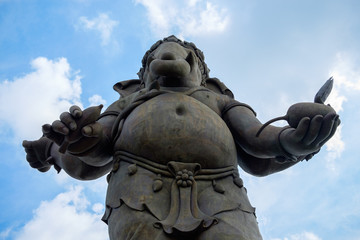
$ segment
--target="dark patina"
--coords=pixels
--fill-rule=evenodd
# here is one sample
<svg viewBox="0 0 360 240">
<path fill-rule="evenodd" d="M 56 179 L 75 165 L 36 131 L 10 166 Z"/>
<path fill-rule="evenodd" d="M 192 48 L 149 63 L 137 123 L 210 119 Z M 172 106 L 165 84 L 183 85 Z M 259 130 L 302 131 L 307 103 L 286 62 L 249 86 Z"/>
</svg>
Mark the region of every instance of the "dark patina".
<svg viewBox="0 0 360 240">
<path fill-rule="evenodd" d="M 305 159 L 310 159 L 333 136 L 340 121 L 335 111 L 323 103 L 329 92 L 328 88 L 321 91 L 315 103 L 304 103 L 302 110 L 291 110 L 291 117 L 298 120 L 286 127 L 263 126 L 250 106 L 235 100 L 231 91 L 218 79 L 209 77 L 203 54 L 194 44 L 170 36 L 154 44 L 144 56 L 138 79 L 119 82 L 113 88 L 122 96 L 100 115 L 101 106 L 82 110 L 76 106 L 71 107 L 69 112 L 62 113 L 59 120 L 43 126 L 43 137 L 35 141 L 24 141 L 27 158 L 31 166 L 43 172 L 54 166 L 58 171 L 62 169 L 72 177 L 82 180 L 95 179 L 107 174 L 108 186 L 105 213 L 103 219 L 109 226 L 110 239 L 242 239 L 251 240 L 262 239 L 258 227 L 254 209 L 251 205 L 237 169 L 238 165 L 254 176 L 264 176 L 281 171 Z"/>
</svg>

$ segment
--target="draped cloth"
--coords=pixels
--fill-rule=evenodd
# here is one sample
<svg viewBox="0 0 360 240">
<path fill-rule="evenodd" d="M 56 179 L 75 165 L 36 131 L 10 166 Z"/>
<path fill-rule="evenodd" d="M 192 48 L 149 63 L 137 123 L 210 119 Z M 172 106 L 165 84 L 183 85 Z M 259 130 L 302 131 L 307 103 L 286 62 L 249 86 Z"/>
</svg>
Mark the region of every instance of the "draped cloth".
<svg viewBox="0 0 360 240">
<path fill-rule="evenodd" d="M 124 151 L 118 151 L 114 157 L 115 161 L 113 170 L 109 179 L 109 188 L 107 198 L 107 208 L 103 220 L 106 222 L 111 213 L 111 209 L 119 207 L 124 204 L 133 209 L 142 211 L 147 210 L 159 220 L 153 223 L 155 228 L 162 228 L 165 233 L 170 235 L 175 234 L 184 236 L 203 231 L 209 228 L 218 221 L 214 215 L 220 212 L 240 209 L 249 213 L 254 213 L 254 209 L 250 204 L 243 189 L 241 180 L 238 175 L 236 166 L 229 166 L 217 169 L 202 169 L 199 163 L 185 163 L 172 161 L 165 165 L 160 164 Z M 235 187 L 235 191 L 229 190 Z"/>
</svg>

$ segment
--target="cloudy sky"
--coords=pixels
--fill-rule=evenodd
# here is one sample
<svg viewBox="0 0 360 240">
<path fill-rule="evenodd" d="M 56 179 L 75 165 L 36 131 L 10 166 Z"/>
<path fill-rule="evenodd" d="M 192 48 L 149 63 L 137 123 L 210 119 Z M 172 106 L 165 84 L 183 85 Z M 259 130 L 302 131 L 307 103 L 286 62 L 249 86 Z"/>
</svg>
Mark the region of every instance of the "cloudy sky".
<svg viewBox="0 0 360 240">
<path fill-rule="evenodd" d="M 119 81 L 136 78 L 142 56 L 155 41 L 172 34 L 193 42 L 204 51 L 211 76 L 220 78 L 234 93 L 237 99 L 252 106 L 262 121 L 285 114 L 289 106 L 297 102 L 312 101 L 316 92 L 331 75 L 335 80 L 334 89 L 328 100 L 341 116 L 342 124 L 338 132 L 319 154 L 309 161 L 302 162 L 290 169 L 267 177 L 257 178 L 241 172 L 252 204 L 256 207 L 259 224 L 264 240 L 360 240 L 360 181 L 359 146 L 360 98 L 360 0 L 303 0 L 299 1 L 277 0 L 183 0 L 122 0 L 118 1 L 102 0 L 0 0 L 0 217 L 0 239 L 59 239 L 66 240 L 79 239 L 108 240 L 106 225 L 100 221 L 103 212 L 106 187 L 105 179 L 88 182 L 76 181 L 62 173 L 58 174 L 53 169 L 45 174 L 32 169 L 27 163 L 21 145 L 22 139 L 35 140 L 41 136 L 41 125 L 57 119 L 59 114 L 75 104 L 85 107 L 101 103 L 107 106 L 120 97 L 112 89 L 112 85 Z"/>
</svg>

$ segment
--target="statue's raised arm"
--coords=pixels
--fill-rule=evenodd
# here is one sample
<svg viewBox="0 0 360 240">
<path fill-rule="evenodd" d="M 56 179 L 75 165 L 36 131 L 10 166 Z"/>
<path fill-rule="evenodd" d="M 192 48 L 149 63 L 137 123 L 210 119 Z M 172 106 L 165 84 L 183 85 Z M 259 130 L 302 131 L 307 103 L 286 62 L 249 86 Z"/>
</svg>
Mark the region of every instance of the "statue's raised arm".
<svg viewBox="0 0 360 240">
<path fill-rule="evenodd" d="M 339 117 L 330 105 L 324 105 L 324 102 L 331 89 L 328 85 L 332 83 L 332 77 L 324 85 L 315 97 L 315 103 L 306 102 L 292 105 L 288 110 L 287 115 L 273 119 L 264 124 L 257 120 L 252 112 L 244 108 L 235 107 L 226 112 L 224 118 L 232 132 L 239 147 L 239 165 L 246 171 L 251 174 L 259 176 L 265 176 L 285 169 L 304 159 L 309 160 L 314 155 L 319 152 L 321 147 L 335 134 L 336 130 L 340 123 Z M 268 126 L 271 122 L 282 119 L 287 120 L 290 125 L 283 127 Z"/>
</svg>

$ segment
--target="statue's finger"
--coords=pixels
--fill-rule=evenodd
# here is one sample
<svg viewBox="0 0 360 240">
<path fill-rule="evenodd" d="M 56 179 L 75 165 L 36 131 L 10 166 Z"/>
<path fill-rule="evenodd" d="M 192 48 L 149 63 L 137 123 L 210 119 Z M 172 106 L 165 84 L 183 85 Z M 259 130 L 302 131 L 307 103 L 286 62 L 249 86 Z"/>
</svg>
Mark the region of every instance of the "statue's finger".
<svg viewBox="0 0 360 240">
<path fill-rule="evenodd" d="M 29 141 L 25 140 L 22 142 L 22 145 L 25 149 L 26 152 L 26 149 L 32 148 L 32 141 Z"/>
<path fill-rule="evenodd" d="M 340 123 L 339 117 L 340 116 L 336 115 L 333 121 L 333 124 L 329 135 L 324 139 L 321 142 L 317 143 L 321 146 L 325 144 L 335 133 Z"/>
<path fill-rule="evenodd" d="M 309 117 L 305 117 L 301 119 L 296 129 L 293 133 L 293 136 L 296 141 L 300 141 L 303 140 L 308 130 L 310 122 L 310 118 Z"/>
<path fill-rule="evenodd" d="M 52 130 L 52 126 L 49 124 L 44 124 L 42 127 L 42 132 L 45 134 L 50 133 Z"/>
<path fill-rule="evenodd" d="M 321 127 L 322 127 L 323 117 L 322 115 L 318 115 L 314 117 L 313 117 L 311 121 L 307 132 L 303 140 L 303 143 L 307 145 L 308 145 L 312 144 L 314 140 L 318 137 Z"/>
<path fill-rule="evenodd" d="M 26 143 L 24 143 L 25 141 L 23 143 L 24 149 L 27 155 L 32 156 L 36 155 L 35 154 L 35 153 L 32 142 L 30 141 L 26 141 Z"/>
<path fill-rule="evenodd" d="M 77 125 L 72 115 L 68 112 L 63 112 L 60 116 L 60 121 L 64 123 L 69 129 L 73 131 L 77 129 Z"/>
<path fill-rule="evenodd" d="M 41 172 L 46 172 L 52 167 L 50 166 L 44 166 L 46 167 L 39 168 L 37 169 Z"/>
<path fill-rule="evenodd" d="M 64 135 L 68 135 L 69 133 L 69 129 L 64 123 L 59 120 L 55 120 L 52 124 L 51 127 L 52 125 L 52 130 L 57 133 Z"/>
<path fill-rule="evenodd" d="M 39 161 L 34 161 L 36 162 L 29 162 L 30 166 L 33 168 L 37 168 L 37 169 L 45 166 Z"/>
<path fill-rule="evenodd" d="M 82 128 L 82 132 L 83 136 L 90 137 L 92 136 L 93 132 L 93 130 L 91 126 L 88 125 Z"/>
<path fill-rule="evenodd" d="M 96 122 L 92 124 L 90 124 L 82 128 L 82 132 L 83 136 L 90 137 L 99 137 L 102 131 L 102 127 L 100 123 Z"/>
<path fill-rule="evenodd" d="M 329 113 L 324 117 L 323 121 L 322 128 L 321 128 L 318 136 L 317 139 L 314 140 L 313 144 L 316 145 L 328 138 L 332 131 L 332 129 L 335 123 L 335 117 L 337 116 L 336 113 Z"/>
<path fill-rule="evenodd" d="M 50 124 L 46 124 L 42 126 L 42 129 L 44 136 L 53 141 L 58 145 L 59 145 L 63 142 L 64 138 L 64 135 L 62 134 L 57 133 L 53 131 L 52 127 Z"/>
<path fill-rule="evenodd" d="M 82 112 L 81 108 L 75 105 L 74 105 L 72 106 L 71 106 L 69 111 L 70 113 L 73 117 L 78 119 L 79 118 L 82 116 Z"/>
<path fill-rule="evenodd" d="M 341 123 L 341 121 L 338 115 L 336 122 L 336 123 L 338 127 Z"/>
<path fill-rule="evenodd" d="M 38 161 L 37 157 L 35 153 L 29 154 L 31 153 L 27 153 L 26 158 L 26 159 L 29 163 L 31 166 L 31 163 L 38 162 Z"/>
</svg>

